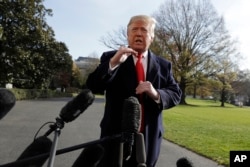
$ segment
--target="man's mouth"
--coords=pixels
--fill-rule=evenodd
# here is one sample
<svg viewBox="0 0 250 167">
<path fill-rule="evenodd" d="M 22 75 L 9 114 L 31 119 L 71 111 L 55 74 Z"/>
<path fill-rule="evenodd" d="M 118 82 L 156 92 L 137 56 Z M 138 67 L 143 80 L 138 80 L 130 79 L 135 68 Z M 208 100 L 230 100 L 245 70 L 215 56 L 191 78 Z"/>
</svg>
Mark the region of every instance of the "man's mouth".
<svg viewBox="0 0 250 167">
<path fill-rule="evenodd" d="M 135 40 L 135 43 L 142 43 L 143 41 L 139 39 Z"/>
</svg>

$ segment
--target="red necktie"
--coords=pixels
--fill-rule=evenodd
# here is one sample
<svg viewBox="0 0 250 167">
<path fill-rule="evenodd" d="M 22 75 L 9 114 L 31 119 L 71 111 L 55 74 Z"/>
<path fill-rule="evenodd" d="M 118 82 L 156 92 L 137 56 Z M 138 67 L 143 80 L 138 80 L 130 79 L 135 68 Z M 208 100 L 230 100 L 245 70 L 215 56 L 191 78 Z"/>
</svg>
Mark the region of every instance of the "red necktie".
<svg viewBox="0 0 250 167">
<path fill-rule="evenodd" d="M 143 55 L 141 54 L 137 56 L 138 60 L 137 59 L 136 65 L 137 77 L 138 83 L 141 81 L 145 81 L 145 77 L 144 70 L 142 62 L 142 57 Z M 143 132 L 144 130 L 144 113 L 143 98 L 143 94 L 140 94 L 139 97 L 139 101 L 141 105 L 141 121 L 140 132 Z"/>
</svg>

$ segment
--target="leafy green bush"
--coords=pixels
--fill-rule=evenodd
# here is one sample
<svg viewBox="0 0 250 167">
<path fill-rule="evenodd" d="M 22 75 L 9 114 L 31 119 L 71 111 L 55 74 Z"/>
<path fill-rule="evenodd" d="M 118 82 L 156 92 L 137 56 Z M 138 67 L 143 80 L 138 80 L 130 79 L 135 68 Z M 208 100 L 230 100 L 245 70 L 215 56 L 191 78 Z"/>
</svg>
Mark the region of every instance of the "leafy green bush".
<svg viewBox="0 0 250 167">
<path fill-rule="evenodd" d="M 19 89 L 13 88 L 15 89 L 10 89 L 14 94 L 16 98 L 16 100 L 34 99 L 39 98 L 44 98 L 61 97 L 72 97 L 73 95 L 72 93 L 64 92 L 60 92 L 55 90 L 45 89 Z"/>
</svg>

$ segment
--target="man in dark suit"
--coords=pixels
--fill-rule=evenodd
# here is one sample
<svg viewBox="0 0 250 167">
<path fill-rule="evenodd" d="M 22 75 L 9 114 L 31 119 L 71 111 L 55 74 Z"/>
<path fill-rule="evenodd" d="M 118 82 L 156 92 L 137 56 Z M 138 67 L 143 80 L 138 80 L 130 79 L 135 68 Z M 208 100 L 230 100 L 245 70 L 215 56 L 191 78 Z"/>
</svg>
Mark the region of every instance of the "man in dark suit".
<svg viewBox="0 0 250 167">
<path fill-rule="evenodd" d="M 154 38 L 154 31 L 156 22 L 154 18 L 144 15 L 139 15 L 131 18 L 127 27 L 127 38 L 129 47 L 122 46 L 117 50 L 106 52 L 105 51 L 101 57 L 99 66 L 89 76 L 87 80 L 87 87 L 95 93 L 105 92 L 106 99 L 104 116 L 101 122 L 101 137 L 110 136 L 121 132 L 122 108 L 124 100 L 131 96 L 142 97 L 141 103 L 143 107 L 143 123 L 141 131 L 144 135 L 146 152 L 147 167 L 155 167 L 160 151 L 160 147 L 163 135 L 162 114 L 162 110 L 173 107 L 180 102 L 181 95 L 181 91 L 172 74 L 172 66 L 170 62 L 156 55 L 148 49 Z M 113 141 L 104 143 L 105 153 L 104 158 L 100 166 L 107 167 L 118 167 L 116 162 L 118 151 L 119 141 L 116 142 Z M 142 55 L 141 62 L 143 66 L 145 80 L 138 81 L 138 76 L 135 65 L 140 54 Z M 135 151 L 133 151 L 130 160 L 124 162 L 124 166 L 132 167 L 137 166 L 135 159 Z"/>
</svg>

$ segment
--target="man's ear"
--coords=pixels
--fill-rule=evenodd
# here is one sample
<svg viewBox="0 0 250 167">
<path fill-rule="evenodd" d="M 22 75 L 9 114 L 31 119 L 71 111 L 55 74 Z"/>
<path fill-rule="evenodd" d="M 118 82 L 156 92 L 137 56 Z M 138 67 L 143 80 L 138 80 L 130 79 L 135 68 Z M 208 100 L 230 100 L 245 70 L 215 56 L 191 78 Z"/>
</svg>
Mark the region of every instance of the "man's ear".
<svg viewBox="0 0 250 167">
<path fill-rule="evenodd" d="M 151 37 L 151 41 L 150 39 L 151 43 L 154 41 L 154 37 L 152 35 Z"/>
</svg>

